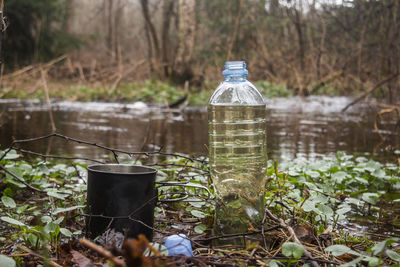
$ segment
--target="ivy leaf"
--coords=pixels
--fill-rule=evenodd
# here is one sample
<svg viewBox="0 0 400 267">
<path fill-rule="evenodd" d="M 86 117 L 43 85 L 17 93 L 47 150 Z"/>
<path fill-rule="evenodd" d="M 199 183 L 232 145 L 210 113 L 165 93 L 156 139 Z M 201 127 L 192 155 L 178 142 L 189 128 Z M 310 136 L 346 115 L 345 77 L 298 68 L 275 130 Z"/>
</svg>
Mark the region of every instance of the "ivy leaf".
<svg viewBox="0 0 400 267">
<path fill-rule="evenodd" d="M 0 218 L 0 219 L 8 223 L 19 226 L 26 226 L 25 224 L 19 221 L 9 217 L 3 216 L 1 217 Z"/>
<path fill-rule="evenodd" d="M 332 178 L 335 182 L 339 184 L 339 183 L 343 183 L 342 182 L 346 177 L 347 179 L 347 173 L 343 172 L 344 171 L 340 171 L 338 172 L 337 172 L 333 174 L 332 173 Z"/>
<path fill-rule="evenodd" d="M 1 200 L 5 207 L 11 208 L 15 208 L 16 206 L 16 205 L 15 201 L 11 198 L 7 196 L 3 196 L 1 199 Z"/>
<path fill-rule="evenodd" d="M 205 233 L 204 232 L 207 228 L 207 226 L 203 224 L 199 224 L 201 225 L 198 225 L 194 227 L 194 231 L 199 234 Z"/>
<path fill-rule="evenodd" d="M 320 210 L 320 215 L 325 216 L 328 218 L 332 216 L 333 216 L 333 210 L 328 206 L 323 204 L 319 204 L 318 207 L 319 212 Z"/>
<path fill-rule="evenodd" d="M 303 246 L 293 242 L 285 242 L 282 246 L 282 253 L 287 257 L 292 257 L 293 255 L 293 258 L 298 259 L 302 256 L 304 252 L 304 248 Z"/>
<path fill-rule="evenodd" d="M 72 232 L 69 230 L 65 228 L 60 228 L 60 232 L 64 235 L 68 237 L 71 237 L 72 236 Z"/>
<path fill-rule="evenodd" d="M 302 207 L 305 212 L 309 212 L 315 210 L 315 205 L 316 203 L 309 199 L 307 199 L 304 203 Z"/>
<path fill-rule="evenodd" d="M 333 256 L 340 256 L 344 254 L 348 253 L 352 250 L 348 247 L 343 245 L 333 245 L 328 247 L 324 250 L 327 252 L 331 252 Z"/>
<path fill-rule="evenodd" d="M 53 197 L 63 200 L 66 198 L 66 195 L 59 193 L 59 191 L 55 189 L 51 188 L 47 190 L 47 195 Z"/>
<path fill-rule="evenodd" d="M 10 150 L 4 158 L 5 159 L 9 160 L 11 159 L 15 159 L 19 158 L 19 154 L 14 150 Z M 5 151 L 3 153 L 2 151 L 0 157 L 4 155 Z"/>
<path fill-rule="evenodd" d="M 386 250 L 386 254 L 393 260 L 399 262 L 400 262 L 400 254 L 392 250 Z"/>
<path fill-rule="evenodd" d="M 48 234 L 57 232 L 57 231 L 59 227 L 60 226 L 52 222 L 51 222 L 49 223 L 45 226 L 43 230 L 44 230 L 44 232 Z"/>
<path fill-rule="evenodd" d="M 380 262 L 379 258 L 373 257 L 368 257 L 364 260 L 368 261 L 368 267 L 375 267 L 379 266 Z"/>
<path fill-rule="evenodd" d="M 357 264 L 363 260 L 365 258 L 362 256 L 360 256 L 355 259 L 345 264 L 340 265 L 340 267 L 351 267 L 358 266 Z"/>
<path fill-rule="evenodd" d="M 206 216 L 206 214 L 200 211 L 196 210 L 191 210 L 191 214 L 195 217 L 200 218 L 205 218 Z"/>
<path fill-rule="evenodd" d="M 362 195 L 362 199 L 366 202 L 370 204 L 375 205 L 378 201 L 379 195 L 376 193 L 365 193 Z"/>
<path fill-rule="evenodd" d="M 349 206 L 345 206 L 341 208 L 337 210 L 336 209 L 336 214 L 341 215 L 342 215 L 350 211 L 351 211 L 351 207 Z"/>
<path fill-rule="evenodd" d="M 280 261 L 276 260 L 271 260 L 267 262 L 268 266 L 273 267 L 278 267 L 283 265 Z"/>
<path fill-rule="evenodd" d="M 377 255 L 381 253 L 384 249 L 384 248 L 397 241 L 399 239 L 395 238 L 389 238 L 374 245 L 371 249 L 373 253 L 373 255 Z"/>
<path fill-rule="evenodd" d="M 53 214 L 56 215 L 60 213 L 64 213 L 65 212 L 70 211 L 81 208 L 83 208 L 86 206 L 80 205 L 78 206 L 76 206 L 64 208 L 57 208 Z"/>
<path fill-rule="evenodd" d="M 16 265 L 15 260 L 11 258 L 4 255 L 1 255 L 0 253 L 0 266 L 2 266 L 15 267 Z"/>
</svg>

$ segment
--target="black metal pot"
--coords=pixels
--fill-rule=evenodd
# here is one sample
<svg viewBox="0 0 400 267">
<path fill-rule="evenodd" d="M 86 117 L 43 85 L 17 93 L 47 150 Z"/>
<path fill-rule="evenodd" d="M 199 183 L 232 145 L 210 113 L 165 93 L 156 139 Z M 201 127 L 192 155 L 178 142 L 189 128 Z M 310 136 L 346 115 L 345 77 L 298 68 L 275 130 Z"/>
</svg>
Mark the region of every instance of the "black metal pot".
<svg viewBox="0 0 400 267">
<path fill-rule="evenodd" d="M 86 235 L 92 239 L 101 234 L 106 230 L 111 228 L 123 233 L 128 237 L 137 237 L 138 234 L 143 234 L 152 241 L 154 217 L 154 210 L 157 200 L 157 192 L 155 188 L 155 181 L 157 170 L 149 167 L 117 164 L 100 164 L 88 166 L 88 180 L 87 203 Z"/>
</svg>

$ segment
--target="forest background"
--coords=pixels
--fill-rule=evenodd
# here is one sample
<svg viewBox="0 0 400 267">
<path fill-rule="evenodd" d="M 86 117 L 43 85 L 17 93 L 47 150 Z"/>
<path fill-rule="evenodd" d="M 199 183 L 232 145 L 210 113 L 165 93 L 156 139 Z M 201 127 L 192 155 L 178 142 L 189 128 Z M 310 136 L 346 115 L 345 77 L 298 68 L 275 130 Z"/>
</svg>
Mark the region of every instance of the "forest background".
<svg viewBox="0 0 400 267">
<path fill-rule="evenodd" d="M 372 88 L 374 95 L 394 104 L 399 100 L 400 35 L 399 30 L 400 9 L 398 0 L 377 1 L 373 0 L 339 1 L 317 0 L 310 1 L 298 0 L 125 0 L 6 0 L 4 8 L 4 24 L 2 57 L 4 62 L 2 68 L 3 76 L 1 96 L 16 97 L 16 88 L 22 88 L 25 94 L 31 94 L 38 88 L 32 85 L 32 79 L 21 79 L 16 70 L 26 73 L 41 63 L 49 62 L 52 67 L 47 69 L 51 87 L 56 91 L 65 91 L 67 86 L 79 84 L 94 90 L 116 91 L 125 84 L 136 81 L 151 80 L 162 81 L 191 93 L 215 89 L 215 82 L 221 80 L 221 70 L 225 60 L 245 60 L 250 70 L 250 81 L 262 81 L 258 86 L 271 88 L 281 95 L 337 94 L 354 95 Z"/>
</svg>

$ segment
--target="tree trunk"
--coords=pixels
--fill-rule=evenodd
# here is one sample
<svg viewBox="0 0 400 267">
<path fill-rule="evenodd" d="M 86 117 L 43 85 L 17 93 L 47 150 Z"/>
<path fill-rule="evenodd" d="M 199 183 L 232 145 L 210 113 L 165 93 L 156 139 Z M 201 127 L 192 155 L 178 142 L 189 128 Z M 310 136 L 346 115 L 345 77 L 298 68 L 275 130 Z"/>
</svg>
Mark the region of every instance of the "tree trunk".
<svg viewBox="0 0 400 267">
<path fill-rule="evenodd" d="M 1 51 L 2 45 L 2 40 L 4 28 L 3 17 L 4 4 L 4 0 L 0 0 L 0 84 L 1 86 L 2 76 L 2 72 L 3 68 L 2 63 L 2 49 Z"/>
<path fill-rule="evenodd" d="M 178 37 L 178 48 L 177 53 L 174 64 L 172 76 L 172 80 L 178 84 L 185 84 L 186 81 L 190 81 L 193 79 L 192 60 L 195 45 L 196 27 L 196 0 L 179 0 L 179 14 Z"/>
<path fill-rule="evenodd" d="M 304 42 L 302 27 L 301 15 L 299 11 L 295 8 L 294 7 L 295 19 L 294 23 L 298 37 L 299 53 L 300 66 L 303 73 L 304 71 L 305 73 L 305 63 L 304 59 L 305 55 Z"/>
<path fill-rule="evenodd" d="M 70 1 L 66 1 L 66 4 L 64 18 L 62 26 L 62 30 L 67 33 L 70 33 L 70 29 L 71 21 L 74 11 L 73 13 L 74 5 L 75 5 L 74 0 L 68 0 Z"/>
<path fill-rule="evenodd" d="M 112 53 L 113 56 L 113 21 L 112 17 L 113 13 L 113 0 L 106 0 L 106 5 L 104 5 L 105 10 L 104 10 L 107 17 L 106 16 L 107 22 L 107 35 L 106 40 L 108 51 Z"/>
<path fill-rule="evenodd" d="M 121 2 L 121 0 L 117 0 L 119 1 L 116 1 L 116 8 L 114 14 L 114 19 L 113 30 L 114 36 L 113 34 L 113 39 L 114 47 L 113 45 L 115 56 L 116 54 L 116 61 L 119 62 L 123 59 L 120 58 L 121 54 L 120 43 L 120 30 L 121 22 L 123 19 L 123 6 L 124 6 Z"/>
<path fill-rule="evenodd" d="M 142 9 L 142 13 L 146 23 L 149 31 L 150 31 L 150 35 L 152 40 L 156 58 L 158 61 L 160 58 L 160 52 L 159 43 L 155 28 L 150 18 L 150 15 L 148 7 L 148 0 L 140 0 L 141 5 Z"/>
<path fill-rule="evenodd" d="M 173 10 L 175 0 L 164 0 L 163 4 L 162 33 L 162 63 L 164 71 L 164 74 L 167 78 L 169 75 L 170 57 L 169 52 L 170 50 L 169 33 L 171 17 Z"/>
</svg>

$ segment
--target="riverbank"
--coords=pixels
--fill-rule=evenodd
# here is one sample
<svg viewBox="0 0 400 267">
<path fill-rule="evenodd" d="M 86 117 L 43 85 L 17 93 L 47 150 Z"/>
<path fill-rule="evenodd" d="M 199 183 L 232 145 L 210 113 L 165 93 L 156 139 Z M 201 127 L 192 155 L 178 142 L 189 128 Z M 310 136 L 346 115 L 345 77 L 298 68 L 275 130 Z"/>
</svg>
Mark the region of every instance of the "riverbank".
<svg viewBox="0 0 400 267">
<path fill-rule="evenodd" d="M 50 98 L 72 101 L 80 101 L 87 102 L 91 101 L 114 102 L 120 102 L 124 103 L 142 101 L 140 102 L 159 104 L 163 105 L 176 103 L 183 99 L 190 105 L 206 105 L 212 93 L 220 82 L 205 82 L 201 88 L 193 86 L 181 87 L 160 80 L 152 79 L 147 80 L 120 84 L 116 87 L 92 83 L 92 84 L 50 81 L 47 84 L 48 93 Z M 24 82 L 24 86 L 14 87 L 4 87 L 0 89 L 0 98 L 13 98 L 46 100 L 46 92 L 41 85 L 35 84 L 33 80 L 30 84 Z M 258 81 L 253 83 L 265 98 L 286 97 L 294 96 L 296 92 L 282 84 L 276 84 L 265 81 Z M 342 95 L 340 91 L 330 87 L 322 87 L 316 95 L 322 95 L 335 96 Z"/>
</svg>

